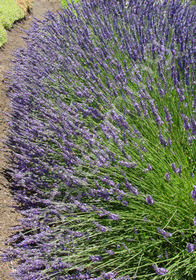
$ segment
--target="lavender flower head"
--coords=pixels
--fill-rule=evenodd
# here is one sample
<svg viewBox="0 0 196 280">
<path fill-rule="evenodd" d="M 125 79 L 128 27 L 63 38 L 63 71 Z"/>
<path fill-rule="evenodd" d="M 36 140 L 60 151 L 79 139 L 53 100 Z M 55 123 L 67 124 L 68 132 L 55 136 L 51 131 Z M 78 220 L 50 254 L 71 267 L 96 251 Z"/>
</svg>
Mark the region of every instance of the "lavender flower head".
<svg viewBox="0 0 196 280">
<path fill-rule="evenodd" d="M 164 275 L 168 273 L 168 270 L 166 269 L 157 267 L 154 263 L 152 266 L 157 274 L 160 275 Z"/>
<path fill-rule="evenodd" d="M 172 123 L 172 118 L 171 113 L 170 115 L 168 108 L 167 110 L 166 106 L 164 106 L 165 116 L 165 118 L 168 124 L 172 124 L 173 122 Z"/>
<path fill-rule="evenodd" d="M 191 192 L 191 196 L 195 202 L 196 205 L 196 187 L 194 184 L 193 189 Z"/>
<path fill-rule="evenodd" d="M 188 253 L 194 252 L 195 250 L 195 244 L 189 243 L 188 243 L 186 247 Z"/>
<path fill-rule="evenodd" d="M 154 201 L 152 197 L 150 196 L 152 195 L 147 195 L 146 200 L 147 204 L 150 205 L 154 204 Z"/>
<path fill-rule="evenodd" d="M 97 262 L 102 260 L 102 257 L 99 255 L 89 255 L 89 257 L 93 262 Z"/>
<path fill-rule="evenodd" d="M 170 173 L 169 172 L 165 174 L 165 177 L 168 182 L 170 181 Z"/>
<path fill-rule="evenodd" d="M 158 233 L 159 233 L 164 237 L 172 237 L 172 234 L 170 232 L 166 232 L 166 231 L 160 228 L 157 228 Z"/>
</svg>

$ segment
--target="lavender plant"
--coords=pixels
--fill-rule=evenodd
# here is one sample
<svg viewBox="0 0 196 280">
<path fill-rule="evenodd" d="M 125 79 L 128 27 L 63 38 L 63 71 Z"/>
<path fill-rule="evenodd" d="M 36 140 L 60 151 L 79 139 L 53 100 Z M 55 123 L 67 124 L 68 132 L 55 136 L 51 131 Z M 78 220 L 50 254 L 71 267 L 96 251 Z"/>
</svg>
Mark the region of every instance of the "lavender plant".
<svg viewBox="0 0 196 280">
<path fill-rule="evenodd" d="M 69 1 L 65 0 L 61 0 L 61 3 L 63 7 L 67 6 L 67 2 L 72 3 L 72 1 L 67 0 Z M 74 4 L 75 3 L 81 2 L 78 0 L 74 0 Z"/>
<path fill-rule="evenodd" d="M 6 144 L 12 151 L 9 173 L 12 179 L 11 185 L 15 199 L 21 206 L 16 209 L 25 217 L 21 220 L 21 226 L 14 228 L 19 231 L 7 242 L 13 247 L 4 252 L 2 260 L 6 261 L 18 258 L 19 262 L 14 275 L 16 279 L 53 279 L 57 280 L 72 279 L 195 279 L 195 232 L 196 220 L 195 215 L 196 185 L 194 176 L 195 168 L 196 103 L 195 88 L 195 60 L 196 56 L 195 37 L 196 24 L 195 17 L 195 7 L 172 0 L 162 2 L 131 0 L 127 4 L 123 1 L 98 0 L 93 1 L 82 0 L 80 5 L 76 3 L 69 4 L 56 16 L 49 11 L 42 22 L 34 22 L 26 37 L 27 49 L 21 49 L 16 52 L 14 66 L 9 75 L 9 91 L 11 115 L 10 126 L 10 134 Z"/>
</svg>

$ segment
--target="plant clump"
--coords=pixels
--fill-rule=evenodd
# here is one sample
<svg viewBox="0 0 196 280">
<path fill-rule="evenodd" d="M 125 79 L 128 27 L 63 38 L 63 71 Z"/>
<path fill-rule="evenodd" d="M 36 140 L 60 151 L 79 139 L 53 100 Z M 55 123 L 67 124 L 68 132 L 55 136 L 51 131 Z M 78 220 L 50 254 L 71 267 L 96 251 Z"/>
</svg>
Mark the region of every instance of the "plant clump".
<svg viewBox="0 0 196 280">
<path fill-rule="evenodd" d="M 195 279 L 196 273 L 195 235 L 196 217 L 195 205 L 196 195 L 195 167 L 196 135 L 196 100 L 195 89 L 196 29 L 195 6 L 190 7 L 190 3 L 183 5 L 179 0 L 170 0 L 159 3 L 152 0 L 117 1 L 111 0 L 82 0 L 80 4 L 69 4 L 56 16 L 49 11 L 42 22 L 34 22 L 26 37 L 27 49 L 21 49 L 16 52 L 13 70 L 9 74 L 9 92 L 11 113 L 10 134 L 5 143 L 12 151 L 9 173 L 12 179 L 11 185 L 15 199 L 21 206 L 18 210 L 24 217 L 17 229 L 19 231 L 7 243 L 13 246 L 3 253 L 3 261 L 18 259 L 19 263 L 14 274 L 15 278 L 20 280 L 59 279 L 164 279 Z"/>
<path fill-rule="evenodd" d="M 10 30 L 11 29 L 14 22 L 18 20 L 22 19 L 26 16 L 27 12 L 28 11 L 29 11 L 32 5 L 32 0 L 0 0 L 0 47 L 2 47 L 7 41 L 7 35 L 6 30 Z"/>
</svg>

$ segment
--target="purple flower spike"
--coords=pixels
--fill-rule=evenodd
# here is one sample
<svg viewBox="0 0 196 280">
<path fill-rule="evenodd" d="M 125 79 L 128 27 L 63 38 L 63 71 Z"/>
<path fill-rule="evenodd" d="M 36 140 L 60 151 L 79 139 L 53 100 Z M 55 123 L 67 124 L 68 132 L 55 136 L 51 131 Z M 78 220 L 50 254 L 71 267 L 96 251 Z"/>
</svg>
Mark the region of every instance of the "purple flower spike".
<svg viewBox="0 0 196 280">
<path fill-rule="evenodd" d="M 108 228 L 104 226 L 103 226 L 98 223 L 94 221 L 93 222 L 97 227 L 100 231 L 105 232 L 109 229 Z"/>
<path fill-rule="evenodd" d="M 132 186 L 131 191 L 134 195 L 138 195 L 139 193 L 137 189 L 138 188 L 133 187 Z"/>
<path fill-rule="evenodd" d="M 157 274 L 160 275 L 164 275 L 169 272 L 168 271 L 168 270 L 163 268 L 159 268 L 155 265 L 153 264 L 152 266 Z"/>
<path fill-rule="evenodd" d="M 165 174 L 165 177 L 168 182 L 170 181 L 170 176 L 169 172 Z"/>
<path fill-rule="evenodd" d="M 159 138 L 160 142 L 163 147 L 166 147 L 168 143 L 167 142 L 166 140 L 161 133 L 160 131 L 159 133 Z"/>
<path fill-rule="evenodd" d="M 188 121 L 188 117 L 186 115 L 182 114 L 181 115 L 184 122 L 184 128 L 187 130 L 189 130 L 191 127 L 190 123 Z"/>
<path fill-rule="evenodd" d="M 196 186 L 194 184 L 193 189 L 193 191 L 191 191 L 191 196 L 195 202 L 196 198 Z"/>
<path fill-rule="evenodd" d="M 172 121 L 172 117 L 167 108 L 164 106 L 165 118 L 168 124 L 174 123 Z"/>
<path fill-rule="evenodd" d="M 147 164 L 147 169 L 151 171 L 153 170 L 152 166 L 149 164 Z"/>
<path fill-rule="evenodd" d="M 173 163 L 171 164 L 172 170 L 176 173 L 177 173 L 177 169 L 176 168 L 175 163 Z"/>
<path fill-rule="evenodd" d="M 149 221 L 148 220 L 145 216 L 143 219 L 145 223 Z"/>
<path fill-rule="evenodd" d="M 176 172 L 177 173 L 178 173 L 181 178 L 182 171 L 181 170 L 181 165 L 180 165 Z"/>
<path fill-rule="evenodd" d="M 195 244 L 189 243 L 188 243 L 186 248 L 188 253 L 194 252 L 195 250 Z"/>
<path fill-rule="evenodd" d="M 154 201 L 150 195 L 147 195 L 146 201 L 148 205 L 152 205 L 154 202 Z"/>
<path fill-rule="evenodd" d="M 89 254 L 89 258 L 94 262 L 97 262 L 102 260 L 102 257 L 99 255 L 92 255 L 90 256 Z"/>
<path fill-rule="evenodd" d="M 115 275 L 115 274 L 110 272 L 108 273 L 104 273 L 106 272 L 102 273 L 102 275 L 104 278 L 105 279 L 114 279 Z"/>
<path fill-rule="evenodd" d="M 196 121 L 193 116 L 191 116 L 190 121 L 191 129 L 193 130 L 190 132 L 194 135 L 196 135 Z"/>
<path fill-rule="evenodd" d="M 196 216 L 193 220 L 194 222 L 194 226 L 196 226 Z"/>
<path fill-rule="evenodd" d="M 159 233 L 164 237 L 170 237 L 173 235 L 169 232 L 166 232 L 166 231 L 160 228 L 157 228 L 158 233 Z"/>
</svg>

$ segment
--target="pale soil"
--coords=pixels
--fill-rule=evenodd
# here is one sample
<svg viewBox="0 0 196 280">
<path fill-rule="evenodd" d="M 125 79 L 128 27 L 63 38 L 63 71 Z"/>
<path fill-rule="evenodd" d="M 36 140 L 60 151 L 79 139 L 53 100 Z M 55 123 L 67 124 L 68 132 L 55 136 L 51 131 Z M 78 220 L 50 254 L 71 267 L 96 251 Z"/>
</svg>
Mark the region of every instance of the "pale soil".
<svg viewBox="0 0 196 280">
<path fill-rule="evenodd" d="M 32 6 L 33 4 L 33 0 L 16 0 L 16 1 L 18 5 L 19 6 L 21 7 L 25 15 L 27 15 L 27 14 Z"/>
</svg>

